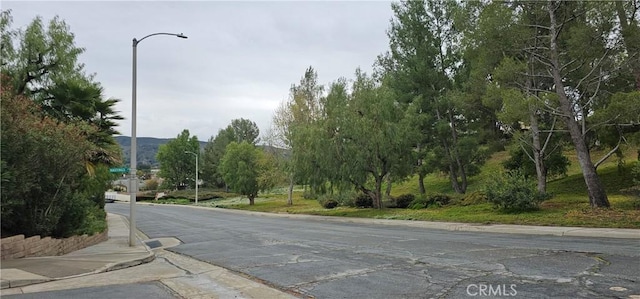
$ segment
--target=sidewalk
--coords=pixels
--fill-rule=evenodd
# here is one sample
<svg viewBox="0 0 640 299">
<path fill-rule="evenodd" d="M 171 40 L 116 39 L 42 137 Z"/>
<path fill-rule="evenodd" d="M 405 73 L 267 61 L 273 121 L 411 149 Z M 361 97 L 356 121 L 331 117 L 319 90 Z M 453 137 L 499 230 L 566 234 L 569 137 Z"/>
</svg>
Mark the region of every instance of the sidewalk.
<svg viewBox="0 0 640 299">
<path fill-rule="evenodd" d="M 108 214 L 109 237 L 107 241 L 62 256 L 25 258 L 13 260 L 5 260 L 1 262 L 0 279 L 2 283 L 0 296 L 33 293 L 122 284 L 132 284 L 154 282 L 159 282 L 169 289 L 180 298 L 214 298 L 218 299 L 229 298 L 258 298 L 291 299 L 299 296 L 286 293 L 223 268 L 160 249 L 179 245 L 180 241 L 174 238 L 162 238 L 140 241 L 138 246 L 130 247 L 128 243 L 129 229 L 126 217 L 114 214 Z"/>
<path fill-rule="evenodd" d="M 51 281 L 66 279 L 115 270 L 134 266 L 152 261 L 155 257 L 154 253 L 141 243 L 133 248 L 128 245 L 129 228 L 124 217 L 108 213 L 109 239 L 101 243 L 61 256 L 34 257 L 9 260 L 3 260 L 0 264 L 0 273 L 1 289 L 12 288 Z"/>
</svg>

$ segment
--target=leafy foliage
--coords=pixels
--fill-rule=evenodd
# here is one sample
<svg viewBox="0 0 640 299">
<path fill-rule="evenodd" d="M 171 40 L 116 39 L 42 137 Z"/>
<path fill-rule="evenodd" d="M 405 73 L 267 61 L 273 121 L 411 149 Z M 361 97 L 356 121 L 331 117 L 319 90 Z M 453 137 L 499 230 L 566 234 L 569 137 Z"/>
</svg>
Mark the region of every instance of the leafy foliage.
<svg viewBox="0 0 640 299">
<path fill-rule="evenodd" d="M 415 199 L 415 196 L 412 194 L 403 194 L 401 195 L 396 197 L 395 199 L 396 207 L 404 209 L 404 208 L 408 208 Z"/>
<path fill-rule="evenodd" d="M 482 191 L 474 191 L 465 195 L 461 203 L 461 205 L 465 206 L 470 205 L 474 205 L 488 202 L 488 199 L 486 194 Z"/>
<path fill-rule="evenodd" d="M 187 153 L 190 152 L 200 154 L 199 147 L 199 142 L 196 136 L 190 136 L 189 131 L 185 129 L 174 139 L 163 145 L 158 149 L 157 159 L 160 163 L 160 171 L 159 175 L 165 179 L 166 186 L 172 189 L 182 189 L 188 186 L 195 187 L 195 174 L 196 168 L 194 155 Z"/>
<path fill-rule="evenodd" d="M 223 187 L 225 183 L 222 175 L 219 171 L 221 160 L 225 153 L 227 145 L 233 142 L 241 143 L 245 141 L 255 146 L 258 141 L 259 129 L 255 123 L 247 119 L 239 118 L 241 119 L 235 119 L 224 129 L 220 129 L 215 137 L 213 136 L 210 138 L 204 149 L 203 158 L 203 173 L 202 178 L 207 186 L 214 187 Z"/>
<path fill-rule="evenodd" d="M 335 208 L 339 205 L 338 201 L 334 199 L 329 196 L 324 196 L 319 199 L 319 202 L 323 208 L 327 209 L 331 209 Z"/>
<path fill-rule="evenodd" d="M 504 161 L 503 164 L 504 168 L 508 170 L 520 170 L 525 175 L 529 177 L 536 177 L 536 171 L 534 163 L 529 157 L 531 157 L 533 153 L 527 153 L 519 146 L 510 149 L 510 158 Z M 561 146 L 560 148 L 550 152 L 544 156 L 544 164 L 547 165 L 545 170 L 547 175 L 552 177 L 557 176 L 565 176 L 568 170 L 570 163 L 569 159 L 562 154 Z"/>
<path fill-rule="evenodd" d="M 363 193 L 359 193 L 356 197 L 354 202 L 354 206 L 364 208 L 369 208 L 373 207 L 373 201 L 372 197 L 368 194 Z"/>
<path fill-rule="evenodd" d="M 69 124 L 61 123 L 43 114 L 39 108 L 31 100 L 18 96 L 2 91 L 2 133 L 1 137 L 2 177 L 1 194 L 2 224 L 3 230 L 29 235 L 56 236 L 66 236 L 81 228 L 88 210 L 91 206 L 96 205 L 89 197 L 105 189 L 99 189 L 100 179 L 88 178 L 84 165 L 86 153 L 94 146 L 84 137 L 96 129 L 82 124 Z M 94 188 L 87 181 L 94 181 L 99 185 Z"/>
<path fill-rule="evenodd" d="M 520 171 L 511 171 L 496 177 L 492 181 L 488 182 L 485 192 L 489 202 L 493 203 L 498 209 L 509 212 L 520 212 L 538 209 L 539 203 L 552 197 L 551 195 L 538 191 L 533 183 Z"/>
<path fill-rule="evenodd" d="M 240 194 L 248 196 L 250 205 L 254 205 L 254 200 L 258 193 L 265 186 L 260 186 L 261 181 L 259 180 L 260 172 L 260 155 L 263 153 L 253 145 L 245 141 L 241 143 L 231 142 L 227 147 L 221 162 L 219 170 L 225 180 L 233 191 Z"/>
</svg>

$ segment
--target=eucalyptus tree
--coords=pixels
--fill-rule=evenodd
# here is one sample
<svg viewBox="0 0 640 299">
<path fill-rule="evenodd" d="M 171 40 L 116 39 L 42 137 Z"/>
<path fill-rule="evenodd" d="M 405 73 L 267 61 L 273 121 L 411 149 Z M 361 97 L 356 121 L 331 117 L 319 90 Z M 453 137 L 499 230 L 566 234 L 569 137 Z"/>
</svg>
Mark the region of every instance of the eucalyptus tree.
<svg viewBox="0 0 640 299">
<path fill-rule="evenodd" d="M 280 162 L 287 174 L 289 183 L 287 204 L 293 205 L 293 189 L 296 179 L 316 186 L 322 183 L 311 182 L 310 178 L 319 178 L 319 175 L 310 175 L 319 168 L 313 166 L 316 160 L 311 157 L 313 152 L 308 149 L 317 137 L 307 136 L 303 133 L 310 128 L 309 126 L 318 120 L 321 116 L 324 87 L 318 83 L 317 72 L 310 66 L 305 72 L 299 83 L 291 86 L 288 99 L 282 102 L 275 112 L 272 119 L 273 129 L 273 140 L 277 146 L 289 150 L 287 155 L 280 155 Z"/>
<path fill-rule="evenodd" d="M 412 105 L 398 102 L 397 95 L 393 89 L 357 70 L 355 79 L 351 87 L 351 94 L 347 93 L 346 86 L 342 80 L 333 85 L 326 100 L 326 117 L 321 123 L 324 138 L 319 145 L 320 151 L 329 160 L 324 165 L 327 173 L 337 174 L 329 179 L 352 185 L 357 189 L 367 194 L 373 199 L 374 207 L 382 209 L 382 183 L 391 172 L 396 178 L 405 178 L 411 171 L 415 160 L 412 144 L 418 134 L 414 122 L 413 111 L 405 107 Z"/>
</svg>

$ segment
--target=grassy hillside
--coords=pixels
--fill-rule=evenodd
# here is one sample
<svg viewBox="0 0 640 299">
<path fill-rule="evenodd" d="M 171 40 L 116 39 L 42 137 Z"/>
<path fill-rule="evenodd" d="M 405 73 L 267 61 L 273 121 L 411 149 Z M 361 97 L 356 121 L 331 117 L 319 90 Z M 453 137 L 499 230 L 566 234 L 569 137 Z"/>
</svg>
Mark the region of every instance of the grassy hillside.
<svg viewBox="0 0 640 299">
<path fill-rule="evenodd" d="M 611 209 L 590 209 L 587 190 L 574 153 L 566 153 L 572 164 L 566 177 L 557 178 L 548 182 L 548 190 L 555 197 L 542 203 L 539 210 L 514 214 L 497 211 L 490 203 L 467 205 L 456 204 L 419 210 L 401 209 L 370 209 L 343 207 L 332 209 L 323 209 L 316 200 L 304 199 L 302 190 L 298 189 L 294 194 L 294 206 L 287 206 L 285 190 L 281 189 L 259 196 L 254 206 L 249 206 L 246 198 L 235 197 L 217 201 L 202 201 L 202 205 L 268 212 L 375 218 L 484 223 L 575 226 L 640 228 L 640 198 L 623 195 L 620 190 L 632 186 L 633 182 L 629 174 L 636 158 L 636 150 L 630 150 L 626 156 L 628 161 L 624 167 L 619 168 L 615 157 L 600 166 L 598 170 L 612 205 Z M 501 163 L 508 158 L 508 152 L 498 152 L 491 157 L 483 167 L 480 175 L 472 178 L 468 189 L 469 193 L 483 188 L 485 182 L 503 170 Z M 447 177 L 443 175 L 431 174 L 425 178 L 425 185 L 428 193 L 445 193 L 459 200 L 462 196 L 454 194 Z M 408 193 L 418 194 L 417 176 L 392 186 L 392 196 Z M 598 157 L 603 153 L 595 152 L 593 158 Z"/>
</svg>

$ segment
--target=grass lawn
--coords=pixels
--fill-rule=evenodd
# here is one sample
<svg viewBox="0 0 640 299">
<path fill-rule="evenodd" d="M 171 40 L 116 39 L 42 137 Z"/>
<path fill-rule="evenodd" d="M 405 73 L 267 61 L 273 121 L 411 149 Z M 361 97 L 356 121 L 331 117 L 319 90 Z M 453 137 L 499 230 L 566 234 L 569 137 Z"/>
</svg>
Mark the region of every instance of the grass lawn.
<svg viewBox="0 0 640 299">
<path fill-rule="evenodd" d="M 334 209 L 323 209 L 317 200 L 302 198 L 303 190 L 296 189 L 292 206 L 286 205 L 286 188 L 281 188 L 256 198 L 255 205 L 250 206 L 246 197 L 231 197 L 200 201 L 199 205 L 265 212 L 388 219 L 460 222 L 487 224 L 510 224 L 564 226 L 635 228 L 640 228 L 640 198 L 621 194 L 620 190 L 634 185 L 629 175 L 633 163 L 629 163 L 620 171 L 614 158 L 599 167 L 598 172 L 608 193 L 611 209 L 590 209 L 585 183 L 574 156 L 568 155 L 572 163 L 568 176 L 556 179 L 548 183 L 548 191 L 555 197 L 542 203 L 539 210 L 519 213 L 505 213 L 498 211 L 489 202 L 465 206 L 456 204 L 440 207 L 431 207 L 419 210 L 403 209 L 379 209 L 344 207 L 338 207 Z M 483 167 L 481 174 L 471 179 L 468 191 L 481 190 L 484 182 L 501 171 L 501 162 L 509 156 L 506 152 L 498 152 Z M 428 175 L 424 181 L 428 193 L 443 193 L 460 198 L 452 192 L 448 178 L 442 175 Z M 417 178 L 413 177 L 405 181 L 392 185 L 392 196 L 408 193 L 418 194 Z M 179 203 L 189 203 L 189 201 L 183 201 Z"/>
</svg>

